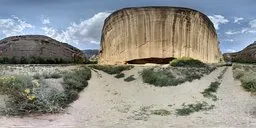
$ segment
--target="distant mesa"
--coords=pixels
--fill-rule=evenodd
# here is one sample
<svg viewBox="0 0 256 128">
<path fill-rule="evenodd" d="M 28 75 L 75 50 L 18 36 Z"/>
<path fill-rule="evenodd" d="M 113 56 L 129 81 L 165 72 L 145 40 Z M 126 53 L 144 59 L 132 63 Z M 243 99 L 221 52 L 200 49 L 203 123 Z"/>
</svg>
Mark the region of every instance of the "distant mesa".
<svg viewBox="0 0 256 128">
<path fill-rule="evenodd" d="M 88 59 L 92 59 L 98 56 L 99 54 L 99 50 L 97 49 L 85 49 L 87 50 L 83 50 L 83 52 L 86 56 Z"/>
<path fill-rule="evenodd" d="M 63 63 L 78 62 L 83 62 L 85 58 L 83 52 L 76 48 L 66 43 L 63 43 L 46 36 L 40 35 L 23 35 L 21 36 L 14 36 L 10 37 L 0 40 L 0 58 L 8 58 L 8 61 L 15 58 L 17 63 L 19 63 L 21 59 L 24 61 L 32 61 L 26 63 Z M 40 61 L 42 62 L 37 62 Z M 47 61 L 49 62 L 44 62 Z"/>
<path fill-rule="evenodd" d="M 239 62 L 252 63 L 250 62 L 256 63 L 256 40 L 255 42 L 251 44 L 242 50 L 238 52 L 232 53 L 224 53 L 223 56 L 225 61 Z"/>
<path fill-rule="evenodd" d="M 219 49 L 219 44 L 217 35 L 213 24 L 207 16 L 200 12 L 189 8 L 173 7 L 134 7 L 130 8 L 125 8 L 112 13 L 105 21 L 102 31 L 100 55 L 99 63 L 104 64 L 112 64 L 141 63 L 139 64 L 148 63 L 169 63 L 171 59 L 182 57 L 191 57 L 207 63 L 216 63 L 223 59 L 223 58 Z"/>
</svg>

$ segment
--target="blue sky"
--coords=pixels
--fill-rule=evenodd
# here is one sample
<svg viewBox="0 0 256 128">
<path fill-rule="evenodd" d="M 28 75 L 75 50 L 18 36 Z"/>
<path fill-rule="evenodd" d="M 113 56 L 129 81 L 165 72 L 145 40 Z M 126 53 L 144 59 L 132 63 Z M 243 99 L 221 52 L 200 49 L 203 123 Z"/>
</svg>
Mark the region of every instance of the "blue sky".
<svg viewBox="0 0 256 128">
<path fill-rule="evenodd" d="M 112 12 L 118 9 L 126 7 L 149 6 L 175 6 L 186 7 L 198 10 L 207 15 L 214 23 L 217 30 L 221 49 L 222 52 L 232 52 L 240 50 L 256 40 L 256 0 L 178 0 L 107 0 L 103 1 L 97 0 L 0 0 L 0 38 L 4 38 L 8 36 L 28 34 L 36 34 L 47 35 L 60 41 L 69 43 L 81 49 L 88 49 L 99 48 L 100 35 L 104 19 Z"/>
</svg>

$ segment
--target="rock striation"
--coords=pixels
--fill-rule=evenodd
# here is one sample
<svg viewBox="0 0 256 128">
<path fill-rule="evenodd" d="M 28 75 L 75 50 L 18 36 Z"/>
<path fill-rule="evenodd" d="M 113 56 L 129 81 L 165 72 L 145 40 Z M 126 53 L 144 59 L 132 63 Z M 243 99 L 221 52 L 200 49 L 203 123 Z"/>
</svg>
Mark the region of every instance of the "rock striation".
<svg viewBox="0 0 256 128">
<path fill-rule="evenodd" d="M 125 8 L 112 13 L 105 21 L 102 31 L 100 55 L 100 64 L 114 64 L 137 63 L 145 63 L 149 62 L 158 63 L 165 63 L 170 61 L 171 59 L 181 57 L 191 57 L 207 63 L 217 63 L 223 58 L 219 49 L 219 44 L 215 28 L 213 24 L 207 16 L 202 13 L 192 9 L 176 7 L 135 7 L 131 8 Z"/>
<path fill-rule="evenodd" d="M 256 40 L 255 42 L 251 44 L 242 50 L 238 52 L 232 53 L 224 53 L 223 56 L 225 61 L 240 62 L 256 62 Z"/>
<path fill-rule="evenodd" d="M 27 57 L 25 58 L 32 57 L 38 57 L 48 59 L 61 59 L 66 62 L 72 62 L 76 60 L 82 61 L 84 60 L 84 56 L 83 52 L 76 48 L 66 43 L 62 43 L 49 37 L 40 35 L 25 35 L 21 36 L 14 36 L 10 37 L 0 40 L 0 57 L 6 57 L 11 58 L 15 57 L 18 59 L 22 57 Z"/>
</svg>

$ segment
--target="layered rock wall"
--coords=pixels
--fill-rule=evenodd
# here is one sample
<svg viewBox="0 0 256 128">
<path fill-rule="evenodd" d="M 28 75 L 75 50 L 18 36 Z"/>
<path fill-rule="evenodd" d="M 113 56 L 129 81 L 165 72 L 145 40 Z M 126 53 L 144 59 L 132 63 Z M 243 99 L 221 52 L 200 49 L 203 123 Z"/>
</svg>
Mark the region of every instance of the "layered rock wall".
<svg viewBox="0 0 256 128">
<path fill-rule="evenodd" d="M 39 35 L 25 35 L 23 36 L 15 36 L 6 38 L 2 40 L 0 40 L 0 57 L 9 57 L 7 58 L 15 57 L 19 58 L 24 57 L 29 57 L 33 56 L 38 57 L 55 59 L 56 58 L 60 58 L 66 61 L 72 62 L 75 59 L 81 59 L 85 58 L 83 52 L 76 48 L 72 46 L 65 43 L 62 43 L 58 41 L 48 37 Z"/>
<path fill-rule="evenodd" d="M 145 60 L 153 58 L 157 61 L 157 59 L 176 58 L 185 56 L 200 60 L 207 63 L 218 63 L 222 57 L 219 49 L 219 45 L 216 31 L 212 23 L 207 16 L 197 11 L 191 9 L 174 7 L 140 7 L 136 8 L 127 8 L 119 10 L 110 15 L 105 21 L 102 33 L 100 55 L 100 64 L 124 64 L 128 62 L 133 62 L 133 60 Z"/>
</svg>

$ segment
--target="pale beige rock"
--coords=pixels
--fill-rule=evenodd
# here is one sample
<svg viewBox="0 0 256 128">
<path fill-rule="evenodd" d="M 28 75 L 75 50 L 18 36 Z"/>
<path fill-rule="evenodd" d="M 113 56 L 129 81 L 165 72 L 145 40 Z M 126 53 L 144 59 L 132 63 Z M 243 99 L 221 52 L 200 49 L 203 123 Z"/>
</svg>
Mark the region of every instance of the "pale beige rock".
<svg viewBox="0 0 256 128">
<path fill-rule="evenodd" d="M 50 58 L 54 59 L 57 58 L 61 58 L 64 60 L 68 61 L 72 61 L 75 59 L 82 58 L 80 59 L 84 58 L 84 54 L 78 49 L 68 44 L 64 43 L 62 43 L 49 37 L 40 35 L 25 35 L 21 36 L 15 36 L 6 38 L 2 40 L 0 40 L 0 57 L 10 57 L 8 58 L 15 57 L 19 58 L 22 57 L 30 57 L 32 56 L 46 58 Z"/>
<path fill-rule="evenodd" d="M 222 58 L 219 48 L 218 38 L 213 24 L 208 17 L 200 12 L 191 9 L 175 7 L 137 7 L 133 8 L 127 8 L 119 10 L 110 15 L 106 20 L 102 32 L 101 46 L 100 53 L 100 64 L 124 64 L 130 61 L 145 59 L 152 59 L 158 61 L 157 58 L 176 58 L 185 56 L 200 60 L 207 63 L 218 63 Z"/>
</svg>

